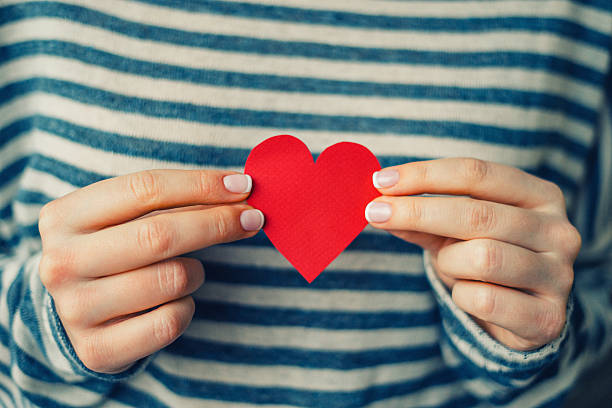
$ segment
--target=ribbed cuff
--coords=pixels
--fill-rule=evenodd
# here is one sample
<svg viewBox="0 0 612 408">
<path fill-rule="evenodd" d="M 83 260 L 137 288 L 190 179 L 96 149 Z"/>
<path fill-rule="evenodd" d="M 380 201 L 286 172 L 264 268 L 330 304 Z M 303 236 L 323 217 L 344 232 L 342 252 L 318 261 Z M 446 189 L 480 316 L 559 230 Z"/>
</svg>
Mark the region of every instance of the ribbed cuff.
<svg viewBox="0 0 612 408">
<path fill-rule="evenodd" d="M 134 376 L 143 371 L 149 361 L 153 358 L 154 354 L 144 358 L 136 362 L 124 371 L 114 374 L 108 374 L 96 372 L 86 367 L 76 353 L 70 341 L 62 323 L 56 311 L 52 297 L 47 292 L 47 298 L 45 299 L 48 317 L 53 335 L 56 340 L 61 351 L 70 363 L 75 374 L 88 378 L 93 378 L 109 382 L 120 382 Z"/>
<path fill-rule="evenodd" d="M 448 289 L 440 279 L 431 264 L 430 255 L 426 250 L 423 257 L 426 274 L 438 302 L 442 319 L 442 325 L 449 343 L 454 350 L 473 365 L 494 374 L 493 377 L 500 379 L 504 377 L 508 380 L 512 378 L 516 380 L 521 379 L 525 380 L 543 367 L 556 359 L 562 346 L 567 338 L 574 305 L 573 298 L 573 291 L 569 298 L 567 307 L 566 322 L 560 336 L 551 342 L 537 349 L 529 351 L 520 351 L 509 348 L 493 338 L 485 331 L 465 312 L 455 304 Z"/>
</svg>

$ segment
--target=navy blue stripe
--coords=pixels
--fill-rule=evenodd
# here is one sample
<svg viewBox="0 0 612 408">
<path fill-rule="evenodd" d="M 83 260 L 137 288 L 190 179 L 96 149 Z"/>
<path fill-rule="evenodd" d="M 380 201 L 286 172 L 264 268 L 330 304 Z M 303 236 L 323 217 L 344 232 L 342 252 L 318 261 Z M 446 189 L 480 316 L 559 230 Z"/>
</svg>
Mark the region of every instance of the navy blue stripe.
<svg viewBox="0 0 612 408">
<path fill-rule="evenodd" d="M 313 311 L 275 307 L 239 306 L 225 303 L 201 301 L 197 300 L 195 318 L 213 321 L 255 324 L 263 326 L 288 326 L 321 328 L 334 330 L 355 329 L 362 330 L 371 329 L 420 327 L 439 324 L 438 312 L 434 309 L 422 312 L 374 312 L 370 313 L 360 312 Z"/>
<path fill-rule="evenodd" d="M 332 273 L 323 273 L 309 285 L 304 279 L 293 267 L 281 268 L 275 268 L 252 266 L 239 266 L 222 263 L 211 262 L 204 260 L 203 262 L 206 272 L 206 278 L 208 282 L 217 282 L 254 285 L 263 286 L 293 288 L 308 288 L 324 290 L 340 290 L 338 289 L 369 291 L 385 291 L 416 292 L 421 293 L 430 291 L 430 286 L 424 274 L 419 275 L 386 273 L 366 271 L 343 272 L 335 269 Z"/>
<path fill-rule="evenodd" d="M 365 61 L 383 63 L 456 66 L 473 68 L 489 66 L 502 67 L 523 67 L 536 70 L 552 71 L 598 85 L 602 83 L 603 73 L 583 65 L 560 57 L 531 53 L 506 51 L 450 53 L 446 52 L 340 46 L 316 43 L 267 40 L 244 37 L 190 32 L 136 23 L 113 17 L 103 13 L 76 6 L 43 2 L 34 4 L 6 6 L 0 10 L 0 21 L 12 21 L 40 16 L 58 17 L 102 28 L 136 38 L 189 46 L 253 54 L 295 56 L 336 60 Z M 602 41 L 607 48 L 608 39 L 604 36 L 593 44 L 595 45 Z"/>
<path fill-rule="evenodd" d="M 38 316 L 34 308 L 32 297 L 32 293 L 28 285 L 23 296 L 20 306 L 19 311 L 21 319 L 24 324 L 30 332 L 37 343 L 44 357 L 47 357 L 46 349 L 44 345 L 39 324 Z"/>
<path fill-rule="evenodd" d="M 280 387 L 264 387 L 233 385 L 209 381 L 189 379 L 164 372 L 153 363 L 146 369 L 152 375 L 179 395 L 209 399 L 257 404 L 283 404 L 308 407 L 323 407 L 336 408 L 361 407 L 376 401 L 409 394 L 430 387 L 449 384 L 457 380 L 455 375 L 450 369 L 444 369 L 431 373 L 419 379 L 397 383 L 374 386 L 361 390 L 349 392 L 312 391 Z M 468 405 L 454 405 L 460 408 Z"/>
<path fill-rule="evenodd" d="M 571 155 L 581 157 L 586 153 L 587 148 L 560 132 L 553 131 L 513 129 L 495 126 L 453 121 L 416 120 L 335 115 L 310 114 L 223 108 L 185 103 L 152 100 L 122 95 L 70 82 L 46 78 L 33 78 L 5 86 L 0 92 L 0 100 L 37 91 L 42 91 L 58 95 L 88 104 L 99 106 L 118 111 L 142 114 L 153 117 L 179 119 L 195 122 L 236 126 L 264 127 L 277 129 L 297 129 L 320 130 L 362 133 L 387 133 L 419 135 L 453 138 L 524 147 L 541 146 L 558 146 Z M 128 138 L 129 142 L 134 144 L 134 138 Z M 79 134 L 78 138 L 82 140 L 84 135 Z"/>
<path fill-rule="evenodd" d="M 68 406 L 53 399 L 51 399 L 42 395 L 36 394 L 26 390 L 22 390 L 23 395 L 30 403 L 37 404 L 34 406 L 49 408 L 70 408 L 74 406 Z"/>
<path fill-rule="evenodd" d="M 524 169 L 528 172 L 538 177 L 551 181 L 555 183 L 562 188 L 571 191 L 576 193 L 581 181 L 572 179 L 568 176 L 562 173 L 557 169 L 553 168 L 552 166 L 545 162 L 544 162 L 535 169 Z"/>
<path fill-rule="evenodd" d="M 23 238 L 40 238 L 40 232 L 38 227 L 38 223 L 34 224 L 28 225 L 18 225 L 17 231 L 20 237 Z"/>
<path fill-rule="evenodd" d="M 285 365 L 306 368 L 322 368 L 342 370 L 348 370 L 372 367 L 388 364 L 407 363 L 421 361 L 439 356 L 440 351 L 437 342 L 431 345 L 408 348 L 386 348 L 377 350 L 357 351 L 323 351 L 281 348 L 277 347 L 266 347 L 223 344 L 201 340 L 196 340 L 189 337 L 183 336 L 163 350 L 172 354 L 195 359 L 229 363 L 268 366 Z"/>
<path fill-rule="evenodd" d="M 10 378 L 11 376 L 10 371 L 10 367 L 0 362 L 0 373 L 1 373 Z M 3 384 L 1 383 L 0 383 L 1 386 Z M 10 393 L 9 394 L 10 396 Z"/>
<path fill-rule="evenodd" d="M 120 154 L 193 164 L 205 166 L 234 167 L 243 166 L 249 153 L 249 149 L 232 148 L 208 146 L 200 146 L 170 142 L 162 142 L 148 139 L 125 136 L 114 133 L 105 132 L 72 124 L 63 120 L 41 116 L 22 119 L 30 122 L 31 126 L 73 141 L 96 148 Z M 36 155 L 30 158 L 30 165 L 39 170 L 48 172 L 77 186 L 84 186 L 111 176 L 85 171 L 47 157 Z M 535 169 L 523 169 L 540 177 L 547 178 L 568 189 L 575 189 L 579 183 L 546 165 L 542 165 Z M 424 158 L 405 156 L 378 156 L 379 161 L 383 167 L 397 165 L 413 161 L 423 160 Z"/>
<path fill-rule="evenodd" d="M 32 129 L 30 121 L 18 120 L 6 125 L 0 129 L 0 150 L 7 144 L 15 139 L 20 135 Z M 0 88 L 0 105 L 5 103 L 4 97 L 9 99 L 13 97 L 3 94 L 3 88 Z M 0 166 L 3 165 L 1 162 Z"/>
<path fill-rule="evenodd" d="M 8 348 L 11 337 L 9 333 L 6 328 L 0 325 L 0 343 Z M 1 274 L 1 269 L 0 272 Z"/>
<path fill-rule="evenodd" d="M 5 61 L 30 55 L 45 54 L 74 59 L 110 69 L 148 77 L 170 79 L 217 86 L 272 90 L 301 93 L 356 95 L 435 100 L 451 100 L 488 103 L 546 109 L 557 112 L 561 112 L 574 119 L 593 125 L 597 118 L 598 113 L 593 109 L 563 97 L 545 93 L 498 88 L 467 88 L 452 86 L 415 85 L 334 80 L 313 78 L 292 77 L 199 69 L 138 60 L 120 56 L 80 45 L 66 42 L 50 40 L 35 40 L 0 47 L 0 59 Z"/>
<path fill-rule="evenodd" d="M 169 142 L 162 142 L 148 139 L 125 136 L 83 127 L 58 119 L 41 116 L 22 118 L 34 127 L 65 138 L 69 140 L 96 148 L 120 154 L 193 164 L 204 166 L 215 166 L 238 167 L 243 166 L 250 151 L 246 149 L 224 147 L 202 146 Z M 535 175 L 552 181 L 565 188 L 573 190 L 577 188 L 578 182 L 574 180 L 545 164 L 535 169 L 523 168 L 527 171 Z M 383 167 L 392 166 L 414 161 L 424 160 L 425 158 L 405 156 L 379 156 L 378 160 Z M 84 172 L 70 165 L 70 171 L 60 171 L 64 176 L 54 173 L 54 166 L 47 166 L 49 171 L 59 177 L 76 185 L 85 186 L 80 184 L 74 184 L 83 177 L 71 177 L 71 171 Z M 111 177 L 107 175 L 95 175 L 90 173 L 92 182 Z M 68 165 L 54 161 L 59 167 Z M 35 161 L 44 160 L 39 157 Z M 574 150 L 574 155 L 579 154 Z"/>
<path fill-rule="evenodd" d="M 115 400 L 127 405 L 135 407 L 160 408 L 171 408 L 150 394 L 128 386 L 126 383 L 117 383 L 107 397 L 110 399 Z"/>
<path fill-rule="evenodd" d="M 8 308 L 9 324 L 12 325 L 18 308 L 21 302 L 22 295 L 24 288 L 24 269 L 23 265 L 21 265 L 18 272 L 8 288 L 7 297 L 6 301 Z"/>
<path fill-rule="evenodd" d="M 29 190 L 22 188 L 20 188 L 17 193 L 15 197 L 15 201 L 31 205 L 36 204 L 43 205 L 53 200 L 55 198 L 50 197 L 43 193 L 36 191 Z"/>
<path fill-rule="evenodd" d="M 16 363 L 20 370 L 27 375 L 38 380 L 53 384 L 65 384 L 65 380 L 56 373 L 50 368 L 42 364 L 37 360 L 33 358 L 15 345 L 11 349 L 11 355 L 14 363 Z M 113 384 L 109 382 L 100 381 L 92 378 L 89 378 L 73 383 L 77 387 L 85 389 L 95 393 L 106 394 L 112 388 Z"/>
<path fill-rule="evenodd" d="M 612 3 L 608 0 L 572 0 L 573 2 L 583 4 L 590 7 L 598 8 L 605 11 L 612 12 Z"/>
<path fill-rule="evenodd" d="M 132 403 L 137 402 L 137 406 L 144 404 L 148 407 L 167 407 L 155 398 L 135 389 L 123 384 L 118 386 L 114 383 L 109 381 L 102 381 L 93 378 L 89 378 L 78 382 L 73 382 L 71 385 L 99 394 L 102 401 L 107 398 L 111 398 L 126 403 Z M 65 381 L 54 372 L 22 351 L 19 347 L 13 347 L 11 351 L 13 359 L 21 370 L 27 375 L 40 381 L 46 382 L 50 384 L 65 384 Z M 43 404 L 39 406 L 50 407 L 56 406 L 65 407 L 55 401 L 39 395 L 27 392 L 22 390 L 31 401 L 41 404 Z"/>
<path fill-rule="evenodd" d="M 182 163 L 206 166 L 223 166 L 232 167 L 243 166 L 250 152 L 250 149 L 196 145 L 160 141 L 117 134 L 80 126 L 59 119 L 42 116 L 36 116 L 33 126 L 42 130 L 81 144 L 116 153 L 139 157 L 153 158 L 158 160 L 177 161 Z M 413 161 L 425 160 L 424 158 L 407 155 L 400 155 L 396 156 L 377 156 L 382 167 L 386 167 Z M 581 156 L 587 150 L 580 145 L 575 144 L 564 151 L 573 156 Z M 553 135 L 542 136 L 542 138 L 549 138 L 551 145 L 558 146 L 563 144 L 563 140 Z M 537 144 L 538 137 L 525 136 L 524 140 L 516 142 Z M 512 134 L 499 134 L 500 141 L 507 143 L 512 141 Z M 472 129 L 468 126 L 461 136 L 465 138 L 476 136 L 469 133 Z M 453 127 L 453 124 L 446 122 L 439 122 L 443 126 Z M 432 128 L 436 126 L 436 122 L 429 122 Z M 484 128 L 480 133 L 485 133 Z M 501 133 L 505 132 L 501 128 Z"/>
<path fill-rule="evenodd" d="M 84 170 L 39 154 L 35 154 L 29 157 L 29 167 L 55 176 L 65 181 L 78 187 L 83 187 L 109 177 L 111 176 L 104 176 Z"/>
<path fill-rule="evenodd" d="M 28 157 L 22 157 L 1 168 L 0 175 L 0 188 L 12 181 L 21 174 L 28 164 Z"/>
<path fill-rule="evenodd" d="M 522 17 L 501 15 L 494 17 L 445 18 L 420 16 L 416 17 L 362 14 L 351 12 L 331 10 L 312 10 L 272 5 L 264 5 L 248 3 L 199 0 L 186 2 L 181 0 L 139 0 L 145 3 L 149 3 L 198 12 L 212 13 L 246 18 L 263 19 L 311 24 L 390 30 L 407 30 L 431 32 L 454 32 L 458 33 L 504 31 L 505 30 L 538 32 L 551 32 L 575 40 L 582 41 L 605 49 L 608 37 L 604 34 L 568 20 L 558 18 L 541 16 L 533 17 Z M 462 7 L 459 3 L 456 7 Z"/>
<path fill-rule="evenodd" d="M 17 405 L 11 391 L 5 386 L 1 380 L 3 379 L 0 376 L 0 389 L 13 406 L 17 406 Z M 5 366 L 4 364 L 0 363 L 0 373 L 1 373 L 10 378 L 10 371 L 9 367 Z M 4 379 L 7 383 L 11 380 Z M 5 407 L 8 408 L 10 407 Z"/>
<path fill-rule="evenodd" d="M 9 203 L 0 209 L 0 218 L 3 222 L 4 221 L 11 219 L 13 214 L 12 205 L 11 201 Z"/>
</svg>

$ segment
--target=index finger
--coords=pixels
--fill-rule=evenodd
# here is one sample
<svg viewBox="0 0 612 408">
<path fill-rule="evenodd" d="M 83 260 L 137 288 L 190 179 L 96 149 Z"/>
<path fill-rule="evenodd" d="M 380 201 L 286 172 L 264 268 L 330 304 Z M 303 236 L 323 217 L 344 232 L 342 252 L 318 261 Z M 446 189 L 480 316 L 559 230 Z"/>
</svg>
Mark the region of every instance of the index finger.
<svg viewBox="0 0 612 408">
<path fill-rule="evenodd" d="M 550 205 L 556 209 L 565 211 L 565 205 L 562 192 L 554 183 L 539 178 L 517 168 L 473 158 L 446 158 L 442 159 L 415 162 L 383 169 L 373 175 L 374 185 L 385 195 L 415 195 L 428 193 L 437 194 L 465 195 L 475 198 L 531 209 L 541 206 Z"/>
<path fill-rule="evenodd" d="M 100 181 L 73 192 L 57 200 L 55 209 L 61 212 L 62 219 L 70 228 L 81 231 L 95 231 L 108 226 L 120 224 L 157 210 L 202 204 L 216 204 L 240 202 L 247 197 L 253 183 L 248 175 L 241 175 L 244 179 L 234 178 L 229 186 L 239 193 L 230 192 L 224 183 L 224 177 L 239 174 L 231 171 L 207 170 L 147 170 Z"/>
</svg>

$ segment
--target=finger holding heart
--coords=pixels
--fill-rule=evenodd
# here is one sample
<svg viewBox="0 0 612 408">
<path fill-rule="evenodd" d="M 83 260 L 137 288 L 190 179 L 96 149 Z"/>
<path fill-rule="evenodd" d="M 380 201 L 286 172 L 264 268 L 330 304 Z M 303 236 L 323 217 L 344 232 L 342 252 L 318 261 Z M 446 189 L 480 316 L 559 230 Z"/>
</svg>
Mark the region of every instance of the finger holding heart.
<svg viewBox="0 0 612 408">
<path fill-rule="evenodd" d="M 451 289 L 454 302 L 473 317 L 489 334 L 508 347 L 521 350 L 530 350 L 548 343 L 559 336 L 565 323 L 567 302 L 573 281 L 573 264 L 580 247 L 580 235 L 567 219 L 563 194 L 557 186 L 513 167 L 469 158 L 450 158 L 410 163 L 381 170 L 373 174 L 373 183 L 382 195 L 366 207 L 366 218 L 373 227 L 387 230 L 400 238 L 421 246 L 430 252 L 432 264 L 441 280 Z"/>
</svg>

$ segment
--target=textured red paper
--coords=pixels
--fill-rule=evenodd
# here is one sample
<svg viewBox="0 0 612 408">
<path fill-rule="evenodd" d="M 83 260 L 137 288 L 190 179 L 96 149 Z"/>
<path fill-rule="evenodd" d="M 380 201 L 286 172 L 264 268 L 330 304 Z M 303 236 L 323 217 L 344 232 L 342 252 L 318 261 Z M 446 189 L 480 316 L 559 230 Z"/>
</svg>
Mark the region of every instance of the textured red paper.
<svg viewBox="0 0 612 408">
<path fill-rule="evenodd" d="M 380 194 L 372 185 L 372 174 L 381 167 L 375 156 L 365 147 L 356 143 L 344 142 L 332 145 L 322 152 L 315 163 L 312 155 L 306 145 L 298 139 L 287 134 L 269 138 L 255 147 L 247 158 L 244 172 L 253 178 L 253 190 L 247 202 L 264 213 L 266 220 L 263 230 L 273 244 L 310 284 L 356 237 L 367 224 L 364 214 L 366 205 Z"/>
</svg>

